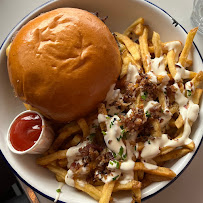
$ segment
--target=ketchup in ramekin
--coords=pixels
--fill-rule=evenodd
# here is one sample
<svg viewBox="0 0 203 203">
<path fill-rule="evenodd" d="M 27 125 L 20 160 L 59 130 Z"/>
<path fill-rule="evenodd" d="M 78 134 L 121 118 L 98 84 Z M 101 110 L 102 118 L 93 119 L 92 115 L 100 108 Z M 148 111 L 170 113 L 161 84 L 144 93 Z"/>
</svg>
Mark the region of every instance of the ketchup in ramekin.
<svg viewBox="0 0 203 203">
<path fill-rule="evenodd" d="M 39 154 L 44 153 L 50 146 L 52 142 L 54 137 L 52 129 L 40 113 L 33 111 L 28 110 L 19 114 L 12 122 L 9 128 L 8 133 L 8 145 L 11 151 L 18 154 L 26 154 L 24 153 Z"/>
<path fill-rule="evenodd" d="M 20 151 L 24 151 L 32 147 L 36 142 L 38 140 L 42 130 L 42 120 L 38 114 L 32 112 L 28 112 L 24 114 L 23 114 L 16 119 L 10 129 L 10 139 L 11 143 L 16 150 Z"/>
</svg>

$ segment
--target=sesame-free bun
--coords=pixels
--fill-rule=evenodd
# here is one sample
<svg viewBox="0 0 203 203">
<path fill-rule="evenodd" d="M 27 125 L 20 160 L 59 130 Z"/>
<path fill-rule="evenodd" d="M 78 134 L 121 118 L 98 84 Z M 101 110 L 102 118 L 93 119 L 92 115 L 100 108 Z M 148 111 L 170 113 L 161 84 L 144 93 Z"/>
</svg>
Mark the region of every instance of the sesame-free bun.
<svg viewBox="0 0 203 203">
<path fill-rule="evenodd" d="M 59 122 L 68 122 L 76 119 L 85 116 L 93 110 L 96 109 L 98 104 L 104 100 L 111 85 L 116 82 L 120 72 L 121 67 L 119 49 L 113 36 L 105 24 L 98 18 L 94 15 L 84 10 L 73 8 L 60 8 L 43 14 L 32 20 L 22 27 L 15 37 L 11 45 L 8 57 L 8 66 L 9 78 L 17 96 L 24 102 L 39 110 L 44 115 L 49 118 Z"/>
</svg>

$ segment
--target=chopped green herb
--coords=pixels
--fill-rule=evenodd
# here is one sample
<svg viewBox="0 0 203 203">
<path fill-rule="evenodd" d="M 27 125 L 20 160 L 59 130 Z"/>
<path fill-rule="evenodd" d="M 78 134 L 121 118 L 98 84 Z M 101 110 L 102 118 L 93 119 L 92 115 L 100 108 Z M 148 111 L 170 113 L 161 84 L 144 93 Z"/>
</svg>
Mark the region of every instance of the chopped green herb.
<svg viewBox="0 0 203 203">
<path fill-rule="evenodd" d="M 108 162 L 112 165 L 113 165 L 113 162 L 112 161 Z"/>
<path fill-rule="evenodd" d="M 123 130 L 125 128 L 122 126 L 119 127 Z"/>
<path fill-rule="evenodd" d="M 117 153 L 113 152 L 112 151 L 114 158 L 116 158 L 116 154 Z"/>
<path fill-rule="evenodd" d="M 124 156 L 123 154 L 123 159 L 126 159 L 127 158 L 127 154 L 125 154 Z"/>
<path fill-rule="evenodd" d="M 118 115 L 118 113 L 114 113 L 114 115 Z"/>
<path fill-rule="evenodd" d="M 118 175 L 113 178 L 111 179 L 114 181 L 120 176 Z"/>
<path fill-rule="evenodd" d="M 151 116 L 151 115 L 147 110 L 145 114 L 146 116 L 146 117 L 150 118 Z"/>
<path fill-rule="evenodd" d="M 110 129 L 114 124 L 114 123 L 115 122 L 111 121 L 110 125 Z"/>
<path fill-rule="evenodd" d="M 117 137 L 117 141 L 121 141 L 119 140 L 123 137 L 121 135 L 118 139 Z"/>
<path fill-rule="evenodd" d="M 57 189 L 56 192 L 61 193 L 61 189 Z"/>
<path fill-rule="evenodd" d="M 146 100 L 148 93 L 147 92 L 143 92 L 143 94 L 141 96 L 142 99 L 145 100 Z"/>
<path fill-rule="evenodd" d="M 119 154 L 121 158 L 123 154 L 123 150 L 124 150 L 122 146 L 121 146 L 118 154 Z"/>
<path fill-rule="evenodd" d="M 101 134 L 106 135 L 106 132 L 104 131 L 101 132 L 103 133 Z"/>
<path fill-rule="evenodd" d="M 192 91 L 191 90 L 187 90 L 187 95 L 190 97 L 192 93 Z"/>
<path fill-rule="evenodd" d="M 118 170 L 120 167 L 120 165 L 118 161 L 117 160 L 116 167 Z"/>
<path fill-rule="evenodd" d="M 136 152 L 136 145 L 134 148 Z"/>
<path fill-rule="evenodd" d="M 150 140 L 148 140 L 148 144 L 151 144 Z"/>
</svg>

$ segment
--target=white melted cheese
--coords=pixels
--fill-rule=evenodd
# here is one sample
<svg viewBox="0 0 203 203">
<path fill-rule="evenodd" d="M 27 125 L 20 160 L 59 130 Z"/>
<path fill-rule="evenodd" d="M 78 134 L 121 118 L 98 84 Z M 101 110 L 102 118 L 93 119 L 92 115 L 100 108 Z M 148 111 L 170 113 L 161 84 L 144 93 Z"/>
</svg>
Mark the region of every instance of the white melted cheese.
<svg viewBox="0 0 203 203">
<path fill-rule="evenodd" d="M 189 120 L 193 122 L 195 122 L 197 118 L 199 111 L 199 105 L 193 103 L 192 100 L 188 100 L 181 92 L 177 84 L 178 83 L 174 84 L 174 85 L 176 89 L 175 100 L 178 104 L 179 105 L 180 113 L 185 123 L 182 135 L 180 138 L 176 138 L 172 140 L 168 138 L 167 134 L 162 134 L 162 136 L 158 137 L 153 140 L 148 141 L 144 143 L 144 147 L 141 154 L 141 157 L 146 160 L 154 158 L 154 157 L 160 153 L 160 148 L 167 147 L 177 147 L 188 144 L 192 141 L 189 137 L 189 136 L 191 132 L 191 128 L 189 122 Z"/>
<path fill-rule="evenodd" d="M 131 64 L 132 63 L 129 63 L 128 68 L 127 76 L 126 80 L 127 82 L 131 82 L 131 83 L 135 84 L 139 75 L 139 74 L 138 70 L 136 66 Z"/>
<path fill-rule="evenodd" d="M 127 156 L 127 160 L 123 162 L 122 163 L 120 167 L 120 169 L 122 173 L 123 176 L 119 179 L 119 180 L 121 184 L 125 184 L 134 179 L 134 169 L 135 163 L 132 159 L 134 152 L 133 154 L 134 150 L 132 146 L 131 146 L 128 140 L 126 140 Z"/>
<path fill-rule="evenodd" d="M 121 171 L 119 169 L 115 169 L 117 170 L 111 172 L 110 174 L 106 175 L 99 174 L 98 171 L 96 171 L 95 176 L 99 178 L 101 180 L 103 181 L 101 182 L 108 183 L 114 180 L 118 180 L 121 174 Z"/>
<path fill-rule="evenodd" d="M 59 199 L 61 192 L 56 192 L 56 196 L 54 202 L 57 202 Z M 61 190 L 64 184 L 63 182 L 59 182 L 59 185 L 57 189 L 60 189 Z"/>
<path fill-rule="evenodd" d="M 155 84 L 157 84 L 157 78 L 155 74 L 151 71 L 150 70 L 147 74 L 149 77 L 149 81 Z"/>
<path fill-rule="evenodd" d="M 118 89 L 114 90 L 115 86 L 115 84 L 113 84 L 110 88 L 107 94 L 105 101 L 107 101 L 107 104 L 111 104 L 112 103 L 118 99 L 120 96 L 122 99 L 122 95 L 120 93 L 120 89 Z"/>
<path fill-rule="evenodd" d="M 181 79 L 185 79 L 189 78 L 190 73 L 191 72 L 187 70 L 179 63 L 175 64 L 179 67 L 176 67 L 176 74 L 174 78 L 176 82 L 180 81 Z"/>
<path fill-rule="evenodd" d="M 189 81 L 186 83 L 185 84 L 185 89 L 188 91 L 194 91 L 195 89 L 193 82 Z"/>
<path fill-rule="evenodd" d="M 65 183 L 70 186 L 73 187 L 74 187 L 75 183 L 74 185 L 74 178 L 73 180 L 74 174 L 73 172 L 70 168 L 67 172 L 67 173 L 65 177 Z"/>
<path fill-rule="evenodd" d="M 175 59 L 177 63 L 178 59 L 178 58 L 181 52 L 183 47 L 182 48 L 182 43 L 179 41 L 173 41 L 166 43 L 164 46 L 164 47 L 168 52 L 172 50 L 174 50 L 175 54 Z"/>
<path fill-rule="evenodd" d="M 79 150 L 81 147 L 85 147 L 87 145 L 87 141 L 86 141 L 82 143 L 80 143 L 76 146 L 72 147 L 68 149 L 66 155 L 68 163 L 67 167 L 70 168 L 71 164 L 75 161 L 79 160 L 81 155 L 79 151 Z"/>
<path fill-rule="evenodd" d="M 121 135 L 121 129 L 119 124 L 120 118 L 116 115 L 110 118 L 111 117 L 107 117 L 104 115 L 99 114 L 98 117 L 99 124 L 101 121 L 104 122 L 104 117 L 107 128 L 106 135 L 104 135 L 104 140 L 106 144 L 109 149 L 117 154 L 118 154 L 121 148 L 123 148 L 123 155 L 126 154 L 126 147 L 121 138 L 118 142 L 117 138 L 119 139 Z"/>
<path fill-rule="evenodd" d="M 165 69 L 164 57 L 162 55 L 161 57 L 152 59 L 151 62 L 151 70 L 157 75 L 167 75 L 167 73 Z"/>
<path fill-rule="evenodd" d="M 150 170 L 154 170 L 158 168 L 159 167 L 155 164 L 148 163 L 144 161 L 142 161 L 142 162 L 146 168 Z"/>
<path fill-rule="evenodd" d="M 158 102 L 154 101 L 151 101 L 147 102 L 144 108 L 144 112 L 146 113 L 148 111 L 152 108 L 153 108 L 155 104 L 158 104 Z"/>
<path fill-rule="evenodd" d="M 165 108 L 163 112 L 163 114 L 160 118 L 161 123 L 160 124 L 162 128 L 169 122 L 172 116 L 172 113 L 170 112 L 168 108 Z"/>
</svg>

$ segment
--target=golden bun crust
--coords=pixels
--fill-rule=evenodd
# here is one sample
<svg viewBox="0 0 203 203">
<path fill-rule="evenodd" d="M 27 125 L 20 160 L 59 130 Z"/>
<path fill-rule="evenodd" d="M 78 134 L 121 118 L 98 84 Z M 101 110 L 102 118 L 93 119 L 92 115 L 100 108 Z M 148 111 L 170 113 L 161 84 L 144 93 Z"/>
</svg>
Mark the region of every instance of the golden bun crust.
<svg viewBox="0 0 203 203">
<path fill-rule="evenodd" d="M 97 107 L 98 103 L 104 100 L 111 85 L 116 82 L 120 72 L 121 66 L 119 49 L 113 36 L 105 24 L 99 18 L 88 12 L 80 9 L 72 8 L 60 8 L 43 14 L 34 19 L 29 22 L 18 32 L 11 45 L 8 58 L 8 66 L 9 78 L 17 96 L 24 102 L 38 109 L 47 117 L 60 122 L 67 122 L 86 115 Z"/>
</svg>

